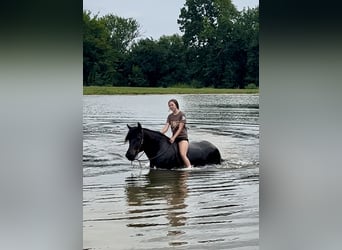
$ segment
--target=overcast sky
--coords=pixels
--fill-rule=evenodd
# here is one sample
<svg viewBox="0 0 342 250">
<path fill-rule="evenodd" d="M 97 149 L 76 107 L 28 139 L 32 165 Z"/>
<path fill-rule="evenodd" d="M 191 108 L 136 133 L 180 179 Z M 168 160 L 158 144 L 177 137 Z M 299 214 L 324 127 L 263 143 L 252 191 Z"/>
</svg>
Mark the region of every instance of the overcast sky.
<svg viewBox="0 0 342 250">
<path fill-rule="evenodd" d="M 138 21 L 141 27 L 141 33 L 143 38 L 150 37 L 154 39 L 159 39 L 160 36 L 164 35 L 181 34 L 177 20 L 180 13 L 180 9 L 184 6 L 185 0 L 83 0 L 83 10 L 89 10 L 94 14 L 98 13 L 100 17 L 107 14 L 113 14 L 122 17 L 127 18 L 131 17 Z M 241 10 L 245 7 L 250 7 L 251 8 L 255 7 L 259 4 L 259 0 L 231 0 L 237 9 Z"/>
</svg>

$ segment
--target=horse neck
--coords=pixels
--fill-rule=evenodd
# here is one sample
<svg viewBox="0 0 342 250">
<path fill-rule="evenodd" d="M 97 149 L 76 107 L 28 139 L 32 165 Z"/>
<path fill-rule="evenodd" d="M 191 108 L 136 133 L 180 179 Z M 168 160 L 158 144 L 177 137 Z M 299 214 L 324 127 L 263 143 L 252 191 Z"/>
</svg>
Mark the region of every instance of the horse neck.
<svg viewBox="0 0 342 250">
<path fill-rule="evenodd" d="M 152 157 L 156 154 L 162 149 L 163 141 L 167 141 L 167 137 L 164 135 L 158 132 L 147 129 L 143 129 L 144 137 L 144 142 L 143 144 L 144 150 L 147 155 L 147 156 Z"/>
</svg>

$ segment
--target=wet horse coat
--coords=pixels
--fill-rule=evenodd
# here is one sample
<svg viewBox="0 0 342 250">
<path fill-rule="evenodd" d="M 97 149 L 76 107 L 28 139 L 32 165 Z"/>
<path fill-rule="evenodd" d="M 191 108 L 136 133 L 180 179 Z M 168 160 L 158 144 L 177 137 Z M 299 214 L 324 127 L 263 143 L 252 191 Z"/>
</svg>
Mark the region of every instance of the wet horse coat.
<svg viewBox="0 0 342 250">
<path fill-rule="evenodd" d="M 184 165 L 180 157 L 177 143 L 170 144 L 168 137 L 162 133 L 144 128 L 143 129 L 139 122 L 137 127 L 131 127 L 128 125 L 129 130 L 124 141 L 129 141 L 129 147 L 126 153 L 127 159 L 131 161 L 135 160 L 139 152 L 144 151 L 150 161 L 150 167 L 163 168 L 167 169 L 183 167 Z M 211 143 L 207 141 L 198 141 L 196 142 L 190 142 L 187 156 L 193 166 L 203 166 L 209 164 L 221 164 L 221 156 L 219 150 Z"/>
</svg>

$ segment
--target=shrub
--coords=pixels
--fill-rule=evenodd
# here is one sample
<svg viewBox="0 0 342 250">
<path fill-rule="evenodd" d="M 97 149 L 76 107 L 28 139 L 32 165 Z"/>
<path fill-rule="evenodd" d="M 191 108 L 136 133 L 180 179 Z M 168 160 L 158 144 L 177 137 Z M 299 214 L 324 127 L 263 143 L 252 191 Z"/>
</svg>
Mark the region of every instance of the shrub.
<svg viewBox="0 0 342 250">
<path fill-rule="evenodd" d="M 246 87 L 245 85 L 245 89 L 257 89 L 257 88 L 256 84 L 252 83 L 249 83 Z"/>
</svg>

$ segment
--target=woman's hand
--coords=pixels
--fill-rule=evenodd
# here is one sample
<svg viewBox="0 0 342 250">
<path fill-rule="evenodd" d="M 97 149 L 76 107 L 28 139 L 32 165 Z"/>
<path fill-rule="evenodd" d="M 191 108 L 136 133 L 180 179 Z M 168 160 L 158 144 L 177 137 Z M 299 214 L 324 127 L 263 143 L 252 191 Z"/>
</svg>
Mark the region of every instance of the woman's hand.
<svg viewBox="0 0 342 250">
<path fill-rule="evenodd" d="M 171 144 L 174 143 L 175 139 L 174 137 L 171 137 L 169 141 L 170 141 Z"/>
</svg>

